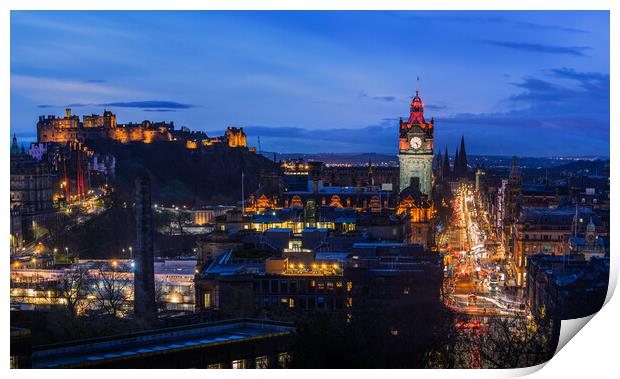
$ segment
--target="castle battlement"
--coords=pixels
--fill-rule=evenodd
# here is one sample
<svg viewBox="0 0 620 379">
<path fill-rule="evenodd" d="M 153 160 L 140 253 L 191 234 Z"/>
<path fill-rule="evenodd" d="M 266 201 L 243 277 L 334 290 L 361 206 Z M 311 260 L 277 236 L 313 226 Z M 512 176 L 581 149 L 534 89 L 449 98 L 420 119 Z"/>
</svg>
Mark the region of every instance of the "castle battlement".
<svg viewBox="0 0 620 379">
<path fill-rule="evenodd" d="M 104 110 L 103 115 L 94 114 L 82 116 L 82 122 L 78 116 L 71 113 L 71 109 L 67 107 L 65 117 L 58 117 L 54 115 L 40 116 L 37 125 L 37 132 L 38 142 L 57 142 L 62 143 L 75 141 L 80 142 L 102 140 L 111 140 L 123 143 L 134 142 L 141 142 L 145 143 L 175 141 L 184 142 L 187 148 L 193 149 L 225 143 L 230 147 L 247 147 L 247 137 L 242 127 L 228 127 L 224 136 L 208 137 L 203 131 L 192 131 L 185 127 L 175 130 L 174 122 L 156 122 L 145 120 L 139 123 L 132 123 L 118 124 L 116 115 L 110 111 Z"/>
</svg>

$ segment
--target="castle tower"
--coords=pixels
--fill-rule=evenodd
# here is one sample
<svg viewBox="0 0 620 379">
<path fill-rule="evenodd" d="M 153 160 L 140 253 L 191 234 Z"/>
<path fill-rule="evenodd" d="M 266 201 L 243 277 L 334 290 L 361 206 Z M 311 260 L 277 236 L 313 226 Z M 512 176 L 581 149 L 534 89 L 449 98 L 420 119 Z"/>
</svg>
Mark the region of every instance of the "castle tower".
<svg viewBox="0 0 620 379">
<path fill-rule="evenodd" d="M 139 175 L 135 182 L 136 192 L 135 206 L 136 218 L 136 243 L 134 277 L 134 309 L 135 317 L 148 324 L 155 320 L 156 316 L 155 301 L 154 276 L 153 226 L 152 221 L 150 177 L 146 172 Z"/>
<path fill-rule="evenodd" d="M 426 122 L 424 116 L 424 105 L 419 95 L 419 90 L 416 90 L 416 94 L 412 100 L 410 107 L 410 115 L 407 122 L 400 121 L 399 155 L 400 169 L 400 191 L 402 191 L 412 183 L 419 183 L 419 191 L 427 196 L 431 196 L 432 180 L 432 167 L 434 155 L 433 148 L 434 140 L 434 120 Z M 417 178 L 417 181 L 412 181 L 411 178 Z"/>
</svg>

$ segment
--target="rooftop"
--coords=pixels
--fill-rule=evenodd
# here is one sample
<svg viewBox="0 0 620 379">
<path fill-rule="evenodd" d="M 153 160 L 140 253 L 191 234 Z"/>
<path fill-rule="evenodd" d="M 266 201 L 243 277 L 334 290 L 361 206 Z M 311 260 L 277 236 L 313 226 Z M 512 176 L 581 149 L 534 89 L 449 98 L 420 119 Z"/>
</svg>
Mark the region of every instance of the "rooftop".
<svg viewBox="0 0 620 379">
<path fill-rule="evenodd" d="M 100 363 L 104 361 L 113 361 L 144 356 L 155 355 L 177 351 L 203 348 L 228 343 L 236 343 L 256 339 L 288 334 L 294 331 L 292 324 L 281 322 L 251 319 L 234 319 L 186 326 L 154 330 L 99 338 L 82 340 L 59 344 L 35 347 L 32 357 L 32 368 L 86 367 L 94 363 Z"/>
</svg>

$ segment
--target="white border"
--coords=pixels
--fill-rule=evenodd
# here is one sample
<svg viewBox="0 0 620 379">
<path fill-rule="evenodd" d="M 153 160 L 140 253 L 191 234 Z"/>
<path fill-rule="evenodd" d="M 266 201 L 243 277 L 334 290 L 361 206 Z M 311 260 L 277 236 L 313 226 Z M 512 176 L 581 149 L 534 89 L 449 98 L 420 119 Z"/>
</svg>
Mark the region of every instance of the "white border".
<svg viewBox="0 0 620 379">
<path fill-rule="evenodd" d="M 216 1 L 180 0 L 171 1 L 157 0 L 110 0 L 106 1 L 94 0 L 79 1 L 75 0 L 2 0 L 0 4 L 0 39 L 2 46 L 0 79 L 2 77 L 0 121 L 3 129 L 2 160 L 1 170 L 4 181 L 0 198 L 8 199 L 10 100 L 10 10 L 77 9 L 91 10 L 178 9 L 313 9 L 318 10 L 363 9 L 472 10 L 611 10 L 610 62 L 611 86 L 611 104 L 619 104 L 617 71 L 620 66 L 619 53 L 620 46 L 619 13 L 619 1 L 615 0 L 437 0 L 418 1 L 406 0 L 356 1 L 320 0 L 310 1 L 238 0 Z M 580 333 L 555 357 L 548 364 L 548 368 L 538 372 L 536 376 L 551 377 L 593 377 L 618 373 L 616 346 L 620 335 L 618 323 L 619 304 L 617 299 L 610 302 L 594 317 L 595 321 L 587 325 L 584 332 Z M 349 377 L 372 376 L 383 374 L 404 378 L 413 375 L 444 377 L 509 377 L 525 375 L 538 370 L 541 366 L 533 368 L 500 371 L 482 370 L 430 370 L 414 373 L 409 370 L 371 371 L 356 370 L 270 371 L 267 375 L 281 377 L 293 375 L 303 377 L 329 375 Z M 619 169 L 615 163 L 618 156 L 618 128 L 611 128 L 611 177 L 618 178 Z M 1 218 L 3 231 L 1 244 L 8 255 L 9 237 L 9 202 L 3 201 L 1 211 L 6 216 Z M 611 243 L 612 255 L 609 300 L 617 283 L 618 265 L 615 256 L 617 243 L 613 237 Z M 237 371 L 224 370 L 207 372 L 219 377 L 259 376 L 262 371 L 258 370 Z M 86 374 L 78 370 L 45 371 L 45 376 L 58 377 L 77 377 Z M 11 370 L 9 374 L 18 377 L 31 377 L 36 371 L 27 370 Z M 2 346 L 3 361 L 8 371 L 9 343 L 6 339 Z M 168 370 L 140 372 L 155 377 L 164 377 L 175 373 Z M 611 125 L 619 126 L 618 107 L 611 107 Z M 616 204 L 616 196 L 619 192 L 617 181 L 611 181 L 612 204 Z M 189 377 L 205 376 L 205 372 L 187 369 L 182 375 Z M 612 212 L 611 221 L 611 232 L 614 236 L 619 215 Z M 103 370 L 88 371 L 88 376 L 101 377 L 111 374 Z M 9 267 L 6 261 L 2 267 L 4 278 L 8 278 Z M 7 310 L 1 314 L 6 328 L 9 323 L 8 314 Z M 8 310 L 8 296 L 2 296 L 3 309 Z M 8 293 L 8 280 L 4 279 L 4 294 Z M 128 371 L 114 371 L 115 375 L 129 375 Z"/>
</svg>

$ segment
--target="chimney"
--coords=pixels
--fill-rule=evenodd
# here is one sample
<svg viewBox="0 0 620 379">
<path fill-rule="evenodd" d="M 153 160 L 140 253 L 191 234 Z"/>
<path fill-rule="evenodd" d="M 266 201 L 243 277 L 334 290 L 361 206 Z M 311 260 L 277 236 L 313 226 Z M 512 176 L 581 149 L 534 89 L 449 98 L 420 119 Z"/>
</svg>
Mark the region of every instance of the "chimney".
<svg viewBox="0 0 620 379">
<path fill-rule="evenodd" d="M 309 170 L 309 176 L 312 183 L 312 193 L 317 194 L 321 186 L 321 184 L 322 162 L 308 162 Z"/>
<path fill-rule="evenodd" d="M 136 243 L 134 277 L 134 312 L 136 319 L 148 324 L 153 322 L 156 318 L 154 280 L 154 263 L 153 234 L 150 179 L 148 173 L 144 172 L 138 176 L 135 182 L 136 192 L 135 204 L 136 228 Z"/>
</svg>

